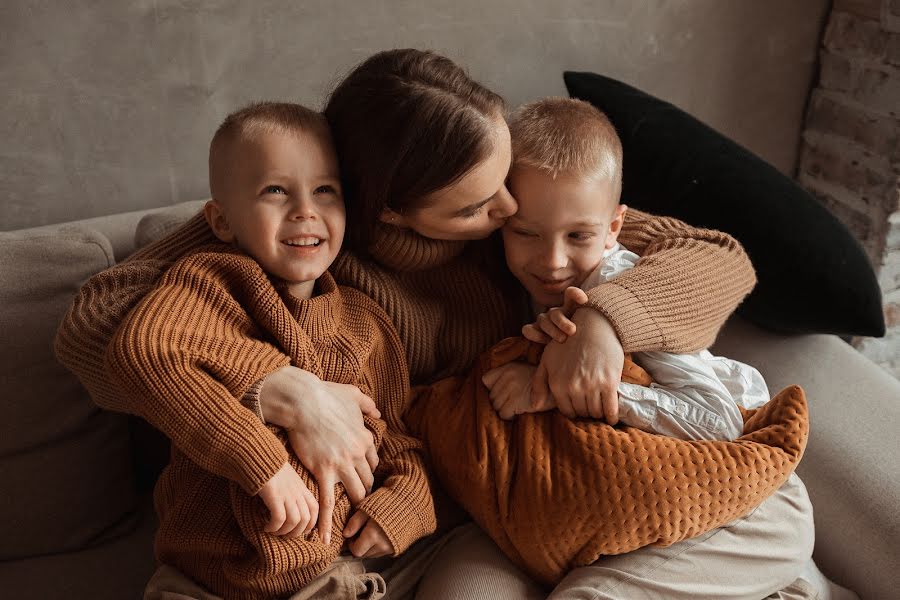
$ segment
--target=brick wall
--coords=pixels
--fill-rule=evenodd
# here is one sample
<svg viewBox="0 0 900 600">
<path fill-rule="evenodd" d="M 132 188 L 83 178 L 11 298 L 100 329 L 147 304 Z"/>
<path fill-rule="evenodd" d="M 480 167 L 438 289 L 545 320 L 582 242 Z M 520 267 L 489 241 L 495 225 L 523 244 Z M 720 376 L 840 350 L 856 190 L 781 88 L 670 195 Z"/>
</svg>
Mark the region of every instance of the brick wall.
<svg viewBox="0 0 900 600">
<path fill-rule="evenodd" d="M 811 95 L 803 137 L 798 174 L 798 180 L 841 220 L 862 243 L 876 269 L 884 297 L 885 314 L 888 331 L 885 338 L 856 338 L 853 343 L 861 352 L 900 378 L 900 0 L 835 0 L 824 37 L 820 58 L 820 76 L 818 86 Z"/>
</svg>

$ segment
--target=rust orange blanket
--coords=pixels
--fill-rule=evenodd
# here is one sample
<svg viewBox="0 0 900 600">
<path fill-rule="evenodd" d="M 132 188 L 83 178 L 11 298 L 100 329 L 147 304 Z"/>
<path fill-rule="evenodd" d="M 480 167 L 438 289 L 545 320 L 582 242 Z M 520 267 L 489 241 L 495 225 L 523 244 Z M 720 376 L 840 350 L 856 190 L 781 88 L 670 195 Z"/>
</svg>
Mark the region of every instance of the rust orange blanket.
<svg viewBox="0 0 900 600">
<path fill-rule="evenodd" d="M 448 492 L 515 562 L 545 584 L 555 584 L 572 568 L 592 563 L 603 555 L 624 553 L 651 544 L 668 545 L 702 533 L 744 515 L 782 485 L 801 459 L 808 437 L 808 413 L 803 391 L 797 386 L 787 388 L 760 409 L 745 412 L 744 435 L 734 442 L 677 440 L 626 427 L 621 428 L 587 420 L 569 420 L 557 411 L 523 415 L 510 422 L 497 417 L 481 379 L 485 371 L 515 359 L 536 363 L 540 350 L 521 338 L 509 338 L 484 354 L 468 376 L 449 378 L 420 390 L 407 419 L 424 441 L 436 474 Z"/>
</svg>

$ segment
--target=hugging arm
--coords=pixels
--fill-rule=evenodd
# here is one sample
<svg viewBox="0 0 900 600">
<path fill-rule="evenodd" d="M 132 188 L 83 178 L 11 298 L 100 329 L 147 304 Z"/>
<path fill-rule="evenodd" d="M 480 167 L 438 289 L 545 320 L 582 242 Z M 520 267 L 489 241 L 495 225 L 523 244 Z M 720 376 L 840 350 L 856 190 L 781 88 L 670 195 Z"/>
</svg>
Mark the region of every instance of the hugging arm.
<svg viewBox="0 0 900 600">
<path fill-rule="evenodd" d="M 629 210 L 618 241 L 641 257 L 636 267 L 587 291 L 587 303 L 575 311 L 572 320 L 579 332 L 561 344 L 552 340 L 547 346 L 533 381 L 534 402 L 541 403 L 551 393 L 566 416 L 588 416 L 614 423 L 618 420 L 617 390 L 626 351 L 658 350 L 668 352 L 693 352 L 709 346 L 724 322 L 755 284 L 755 275 L 749 259 L 738 242 L 724 233 L 691 227 L 677 220 Z"/>
</svg>

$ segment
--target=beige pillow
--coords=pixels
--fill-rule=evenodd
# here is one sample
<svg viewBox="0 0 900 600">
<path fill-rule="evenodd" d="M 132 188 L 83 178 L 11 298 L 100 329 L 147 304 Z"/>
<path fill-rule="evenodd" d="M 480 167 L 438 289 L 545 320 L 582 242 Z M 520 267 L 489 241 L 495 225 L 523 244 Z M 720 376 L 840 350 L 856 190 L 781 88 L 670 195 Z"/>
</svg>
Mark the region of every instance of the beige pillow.
<svg viewBox="0 0 900 600">
<path fill-rule="evenodd" d="M 203 208 L 206 200 L 199 200 L 180 203 L 148 214 L 141 218 L 135 232 L 135 248 L 139 249 L 166 236 L 186 222 Z"/>
<path fill-rule="evenodd" d="M 0 408 L 0 524 L 0 561 L 82 548 L 117 536 L 136 505 L 128 424 L 125 416 L 105 412 L 95 406 L 75 377 L 57 362 L 51 349 L 57 326 L 83 280 L 113 264 L 112 247 L 103 235 L 90 229 L 63 226 L 59 228 L 0 233 L 0 331 L 4 332 L 0 350 L 0 375 L 4 399 Z"/>
</svg>

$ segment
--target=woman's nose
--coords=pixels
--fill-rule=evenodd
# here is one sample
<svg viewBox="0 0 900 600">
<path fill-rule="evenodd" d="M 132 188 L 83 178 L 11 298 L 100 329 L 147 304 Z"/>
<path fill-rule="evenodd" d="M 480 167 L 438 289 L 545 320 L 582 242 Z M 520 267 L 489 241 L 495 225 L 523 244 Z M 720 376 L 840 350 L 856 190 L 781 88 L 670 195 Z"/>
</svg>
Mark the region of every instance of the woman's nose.
<svg viewBox="0 0 900 600">
<path fill-rule="evenodd" d="M 489 211 L 489 216 L 496 219 L 504 219 L 509 217 L 516 213 L 518 209 L 517 203 L 504 184 L 497 193 Z"/>
</svg>

